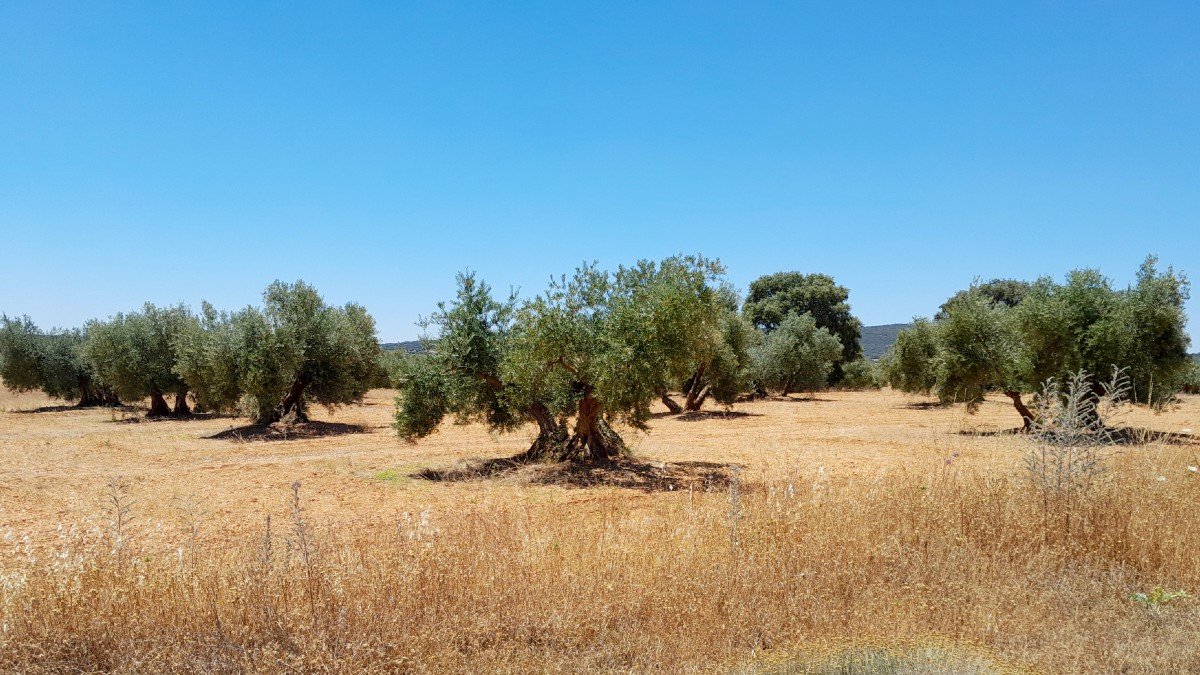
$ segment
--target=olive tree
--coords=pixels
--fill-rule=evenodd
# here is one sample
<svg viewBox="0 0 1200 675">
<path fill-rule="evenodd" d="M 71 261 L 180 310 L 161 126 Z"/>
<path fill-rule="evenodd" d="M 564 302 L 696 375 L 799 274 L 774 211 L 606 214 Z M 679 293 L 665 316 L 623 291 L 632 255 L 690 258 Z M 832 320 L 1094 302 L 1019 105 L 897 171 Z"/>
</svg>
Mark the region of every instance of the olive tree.
<svg viewBox="0 0 1200 675">
<path fill-rule="evenodd" d="M 752 387 L 754 379 L 754 365 L 753 356 L 754 350 L 763 340 L 762 334 L 742 315 L 735 310 L 726 313 L 722 320 L 721 337 L 720 342 L 708 369 L 708 391 L 702 391 L 695 409 L 699 409 L 704 400 L 703 396 L 708 393 L 720 404 L 728 406 L 735 402 L 739 396 Z"/>
<path fill-rule="evenodd" d="M 119 400 L 113 391 L 98 379 L 95 372 L 81 353 L 86 333 L 78 329 L 41 332 L 28 316 L 14 318 L 0 315 L 0 375 L 6 387 L 14 391 L 40 390 L 50 397 L 76 401 L 79 407 L 119 404 Z"/>
<path fill-rule="evenodd" d="M 209 302 L 203 302 L 200 314 L 195 321 L 184 323 L 172 337 L 172 347 L 176 356 L 174 371 L 189 388 L 197 410 L 210 411 L 228 411 L 236 408 L 242 393 L 239 381 L 239 345 L 230 313 L 218 312 Z"/>
<path fill-rule="evenodd" d="M 883 376 L 880 370 L 879 365 L 867 358 L 863 357 L 847 363 L 843 367 L 843 378 L 839 385 L 845 389 L 854 390 L 880 389 L 883 383 Z"/>
<path fill-rule="evenodd" d="M 1021 337 L 1030 353 L 1030 379 L 1039 382 L 1052 377 L 1061 379 L 1080 370 L 1100 376 L 1094 379 L 1095 395 L 1099 397 L 1102 377 L 1114 368 L 1125 369 L 1130 380 L 1130 400 L 1155 406 L 1169 401 L 1182 386 L 1190 365 L 1184 305 L 1189 296 L 1190 287 L 1187 278 L 1170 268 L 1160 273 L 1155 257 L 1148 257 L 1139 269 L 1134 283 L 1124 289 L 1115 289 L 1110 280 L 1096 270 L 1087 269 L 1072 271 L 1062 285 L 1048 279 L 1038 280 L 1016 310 L 1020 324 Z"/>
<path fill-rule="evenodd" d="M 727 284 L 720 284 L 714 293 L 705 295 L 713 302 L 709 307 L 696 307 L 697 317 L 694 322 L 695 331 L 709 330 L 709 337 L 693 336 L 688 340 L 698 352 L 695 356 L 697 363 L 680 386 L 685 398 L 683 405 L 677 403 L 663 390 L 659 397 L 672 413 L 699 411 L 710 396 L 722 405 L 730 406 L 752 385 L 752 370 L 751 349 L 760 342 L 761 334 L 738 310 L 739 300 L 737 292 Z"/>
<path fill-rule="evenodd" d="M 942 402 L 964 402 L 970 412 L 976 411 L 989 391 L 1000 391 L 1011 400 L 1027 431 L 1032 427 L 1034 416 L 1023 400 L 1023 393 L 1036 391 L 1039 383 L 1031 373 L 1026 349 L 1009 305 L 995 302 L 985 292 L 957 294 L 943 308 L 943 316 L 937 329 L 938 347 L 936 362 L 936 393 Z"/>
<path fill-rule="evenodd" d="M 698 256 L 676 256 L 660 262 L 642 261 L 609 274 L 592 265 L 583 265 L 571 276 L 554 281 L 546 292 L 517 309 L 511 352 L 502 364 L 503 381 L 513 383 L 522 400 L 540 399 L 558 419 L 575 418 L 561 456 L 591 460 L 611 458 L 627 452 L 624 442 L 611 425 L 619 421 L 644 430 L 650 415 L 649 403 L 659 398 L 665 381 L 681 377 L 695 367 L 698 356 L 710 349 L 715 331 L 697 329 L 697 320 L 712 310 L 716 284 L 724 269 L 719 262 Z"/>
<path fill-rule="evenodd" d="M 141 312 L 118 314 L 107 321 L 93 321 L 88 323 L 87 338 L 82 347 L 83 355 L 95 371 L 123 400 L 151 399 L 148 416 L 163 416 L 173 413 L 165 398 L 165 394 L 174 394 L 174 414 L 188 414 L 190 410 L 187 402 L 188 386 L 176 370 L 177 360 L 175 338 L 197 319 L 185 306 L 159 308 L 148 302 Z"/>
<path fill-rule="evenodd" d="M 425 332 L 423 353 L 402 355 L 395 364 L 393 378 L 400 394 L 396 401 L 395 427 L 402 438 L 413 441 L 433 433 L 447 415 L 462 423 L 477 421 L 498 432 L 510 431 L 527 422 L 537 423 L 539 430 L 537 437 L 523 458 L 532 459 L 557 456 L 567 444 L 566 431 L 541 396 L 547 392 L 521 391 L 519 382 L 507 380 L 503 365 L 513 354 L 517 297 L 512 294 L 502 300 L 493 297 L 490 287 L 471 273 L 458 274 L 456 297 L 453 301 L 439 303 L 437 311 L 422 323 Z"/>
<path fill-rule="evenodd" d="M 899 332 L 895 342 L 885 355 L 881 361 L 881 368 L 888 383 L 894 389 L 908 393 L 929 395 L 937 383 L 938 333 L 936 324 L 924 318 L 916 318 L 911 326 Z"/>
<path fill-rule="evenodd" d="M 759 385 L 765 388 L 781 389 L 785 396 L 794 391 L 813 391 L 824 387 L 833 368 L 841 356 L 844 348 L 837 337 L 824 327 L 818 327 L 812 315 L 807 312 L 803 314 L 789 314 L 764 338 L 762 343 L 755 351 L 755 376 Z"/>
<path fill-rule="evenodd" d="M 843 351 L 830 375 L 830 382 L 839 381 L 842 375 L 841 363 L 857 360 L 862 354 L 860 341 L 862 324 L 852 313 L 848 302 L 849 292 L 844 286 L 838 285 L 831 276 L 823 274 L 804 274 L 797 272 L 782 272 L 761 277 L 752 282 L 744 307 L 745 316 L 757 327 L 768 334 L 773 331 L 791 314 L 811 314 L 817 327 L 824 328 L 837 337 L 843 347 Z"/>
<path fill-rule="evenodd" d="M 988 392 L 995 391 L 1010 397 L 1027 430 L 1033 425 L 1034 417 L 1021 396 L 1041 392 L 1047 380 L 1065 381 L 1078 373 L 1091 373 L 1092 398 L 1097 400 L 1103 395 L 1104 375 L 1117 369 L 1130 379 L 1130 400 L 1155 406 L 1170 400 L 1183 385 L 1190 365 L 1184 308 L 1189 289 L 1187 279 L 1170 269 L 1160 273 L 1152 256 L 1141 266 L 1134 285 L 1118 290 L 1098 270 L 1086 269 L 1070 272 L 1064 284 L 1045 277 L 1025 287 L 1017 303 L 997 302 L 993 294 L 984 291 L 961 293 L 948 300 L 935 323 L 920 321 L 912 329 L 902 332 L 889 357 L 889 375 L 893 386 L 906 391 L 935 391 L 943 402 L 965 402 L 972 412 Z"/>
<path fill-rule="evenodd" d="M 1190 394 L 1200 394 L 1200 355 L 1193 355 L 1190 368 L 1186 371 L 1182 379 L 1182 386 L 1181 391 Z"/>
<path fill-rule="evenodd" d="M 374 321 L 364 308 L 352 303 L 339 307 L 327 305 L 313 287 L 301 281 L 291 284 L 276 281 L 265 290 L 263 308 L 251 307 L 232 313 L 218 313 L 207 304 L 198 324 L 178 337 L 179 363 L 176 370 L 195 391 L 197 400 L 208 410 L 234 410 L 240 406 L 255 422 L 272 423 L 287 417 L 302 421 L 307 420 L 310 402 L 330 406 L 360 401 L 375 379 L 380 348 L 375 337 Z"/>
</svg>

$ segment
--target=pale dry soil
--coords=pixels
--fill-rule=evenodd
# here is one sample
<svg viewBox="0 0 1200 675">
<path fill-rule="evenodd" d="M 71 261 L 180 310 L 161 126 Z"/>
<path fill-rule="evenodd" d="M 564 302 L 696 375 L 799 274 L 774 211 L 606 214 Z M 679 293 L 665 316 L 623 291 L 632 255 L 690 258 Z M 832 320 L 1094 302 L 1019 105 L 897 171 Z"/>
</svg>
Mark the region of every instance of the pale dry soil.
<svg viewBox="0 0 1200 675">
<path fill-rule="evenodd" d="M 124 481 L 134 528 L 168 543 L 196 532 L 204 542 L 218 542 L 261 530 L 265 517 L 288 518 L 291 513 L 291 486 L 298 480 L 302 505 L 308 517 L 329 525 L 366 525 L 399 521 L 423 513 L 450 524 L 456 515 L 501 503 L 579 511 L 610 507 L 648 508 L 687 489 L 649 491 L 602 485 L 591 487 L 533 484 L 520 473 L 478 480 L 441 483 L 416 477 L 421 470 L 451 468 L 469 461 L 515 455 L 529 445 L 533 431 L 494 436 L 478 425 L 449 425 L 415 445 L 400 441 L 391 427 L 395 392 L 375 389 L 360 406 L 314 410 L 314 419 L 362 428 L 358 432 L 273 440 L 245 440 L 227 432 L 246 426 L 247 420 L 227 417 L 185 420 L 144 421 L 139 409 L 70 409 L 37 394 L 0 393 L 0 536 L 25 537 L 35 546 L 53 539 L 63 527 L 107 527 L 112 515 L 110 482 Z M 650 464 L 700 462 L 738 466 L 740 478 L 750 484 L 816 471 L 835 476 L 928 466 L 931 458 L 978 469 L 1019 470 L 1028 443 L 1010 432 L 1020 420 L 1006 400 L 989 401 L 977 414 L 968 415 L 961 406 L 939 407 L 922 398 L 884 392 L 831 392 L 735 405 L 732 415 L 711 414 L 692 419 L 661 415 L 652 421 L 649 433 L 622 430 L 638 461 Z M 1200 397 L 1185 397 L 1177 408 L 1160 414 L 1130 409 L 1120 420 L 1127 425 L 1180 435 L 1200 427 Z M 1165 445 L 1155 444 L 1126 452 L 1162 452 Z M 9 555 L 10 547 L 0 545 L 0 557 Z"/>
</svg>

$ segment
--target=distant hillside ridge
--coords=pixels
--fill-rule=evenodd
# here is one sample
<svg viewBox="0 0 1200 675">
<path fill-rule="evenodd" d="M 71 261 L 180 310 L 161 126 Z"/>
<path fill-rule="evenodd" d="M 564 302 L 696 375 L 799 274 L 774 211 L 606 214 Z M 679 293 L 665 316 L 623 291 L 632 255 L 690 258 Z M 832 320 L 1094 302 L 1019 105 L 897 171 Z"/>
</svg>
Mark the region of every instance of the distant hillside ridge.
<svg viewBox="0 0 1200 675">
<path fill-rule="evenodd" d="M 888 324 L 875 326 L 864 326 L 861 335 L 861 343 L 864 355 L 868 358 L 874 360 L 880 358 L 895 341 L 898 333 L 912 324 Z M 409 341 L 381 343 L 381 348 L 387 351 L 395 351 L 403 349 L 409 353 L 419 353 L 423 351 L 420 341 Z"/>
<path fill-rule="evenodd" d="M 877 360 L 895 343 L 898 333 L 902 330 L 908 328 L 911 324 L 903 323 L 872 326 L 863 326 L 861 334 L 861 345 L 865 356 L 870 359 Z"/>
<path fill-rule="evenodd" d="M 386 351 L 392 351 L 403 350 L 409 353 L 419 353 L 423 350 L 420 341 L 410 341 L 381 343 L 381 348 Z"/>
</svg>

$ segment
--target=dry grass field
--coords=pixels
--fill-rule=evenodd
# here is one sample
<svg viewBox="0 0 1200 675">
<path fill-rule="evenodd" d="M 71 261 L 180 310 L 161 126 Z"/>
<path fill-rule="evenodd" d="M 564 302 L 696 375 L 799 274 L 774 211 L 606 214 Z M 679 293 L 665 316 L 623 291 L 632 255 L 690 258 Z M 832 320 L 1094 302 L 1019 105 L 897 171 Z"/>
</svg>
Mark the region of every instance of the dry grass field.
<svg viewBox="0 0 1200 675">
<path fill-rule="evenodd" d="M 262 439 L 229 418 L 140 422 L 138 411 L 61 409 L 40 396 L 0 393 L 0 670 L 83 672 L 703 671 L 708 672 L 1200 672 L 1200 602 L 1188 597 L 1157 603 L 1129 599 L 1157 587 L 1200 594 L 1200 471 L 1200 442 L 1188 436 L 1200 423 L 1200 398 L 1190 397 L 1167 414 L 1130 410 L 1121 423 L 1170 435 L 1110 450 L 1104 476 L 1086 493 L 1066 503 L 1047 503 L 1023 469 L 1030 440 L 1006 433 L 1018 420 L 1009 405 L 991 401 L 975 416 L 890 392 L 841 393 L 737 405 L 734 413 L 655 418 L 650 434 L 627 433 L 636 461 L 619 466 L 584 469 L 560 466 L 478 468 L 478 460 L 508 457 L 527 447 L 530 435 L 490 436 L 480 426 L 448 426 L 417 446 L 401 443 L 390 428 L 393 392 L 379 390 L 361 406 L 314 412 L 325 424 Z"/>
</svg>

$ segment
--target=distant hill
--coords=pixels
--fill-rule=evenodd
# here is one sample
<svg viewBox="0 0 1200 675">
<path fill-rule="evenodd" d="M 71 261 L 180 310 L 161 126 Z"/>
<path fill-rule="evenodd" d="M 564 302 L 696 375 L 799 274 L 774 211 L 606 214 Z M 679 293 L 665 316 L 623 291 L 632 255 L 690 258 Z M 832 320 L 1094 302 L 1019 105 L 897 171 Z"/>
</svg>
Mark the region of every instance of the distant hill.
<svg viewBox="0 0 1200 675">
<path fill-rule="evenodd" d="M 861 335 L 861 344 L 865 356 L 873 360 L 881 357 L 894 343 L 899 332 L 912 324 L 886 324 L 888 325 L 864 326 Z"/>
<path fill-rule="evenodd" d="M 865 357 L 872 359 L 878 359 L 895 341 L 900 330 L 906 328 L 911 324 L 886 324 L 888 325 L 868 326 L 863 327 L 861 337 L 861 343 Z M 422 351 L 421 342 L 413 341 L 382 343 L 381 348 L 387 351 L 405 350 L 410 353 L 418 353 Z"/>
<path fill-rule="evenodd" d="M 403 342 L 381 343 L 381 348 L 386 351 L 392 351 L 403 350 L 409 353 L 418 353 L 422 350 L 420 341 L 405 341 Z"/>
</svg>

